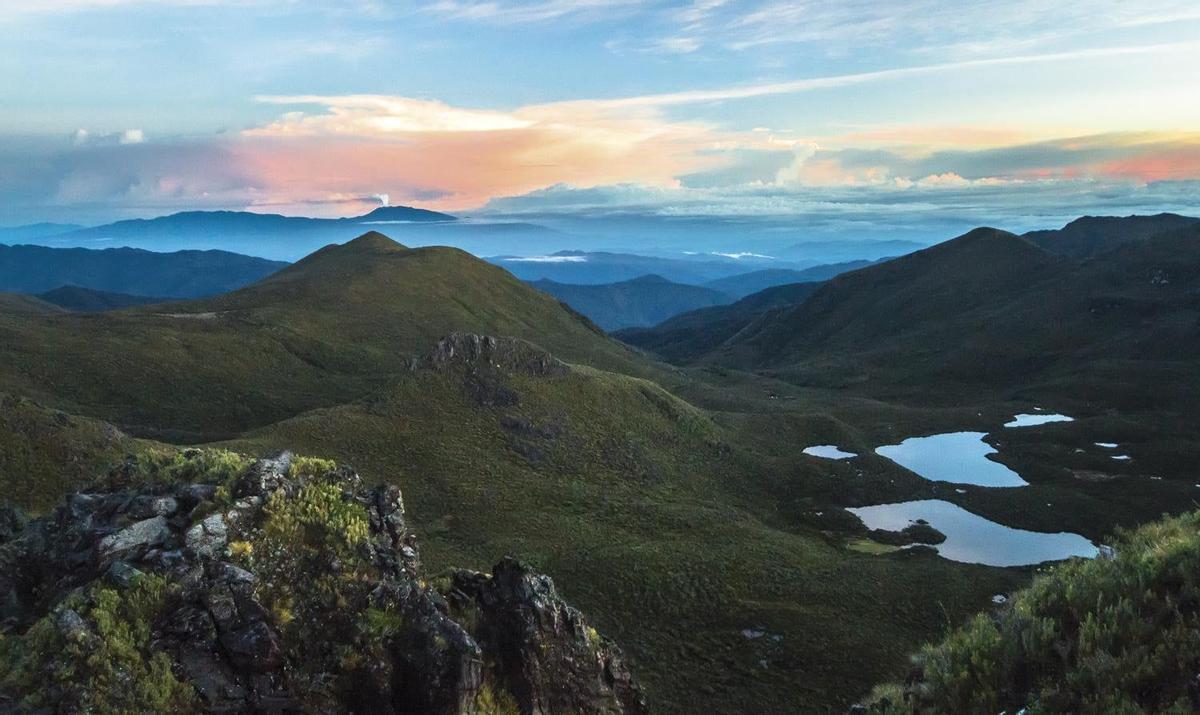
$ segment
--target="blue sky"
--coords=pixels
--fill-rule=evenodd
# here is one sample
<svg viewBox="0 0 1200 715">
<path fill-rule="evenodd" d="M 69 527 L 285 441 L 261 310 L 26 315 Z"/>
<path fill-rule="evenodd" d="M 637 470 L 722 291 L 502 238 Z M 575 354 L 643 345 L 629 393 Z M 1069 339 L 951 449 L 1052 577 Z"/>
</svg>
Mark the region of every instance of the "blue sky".
<svg viewBox="0 0 1200 715">
<path fill-rule="evenodd" d="M 195 208 L 230 208 L 324 215 L 356 214 L 385 200 L 473 214 L 639 212 L 648 214 L 809 216 L 844 206 L 854 221 L 943 224 L 948 220 L 1038 223 L 1076 214 L 1192 209 L 1200 162 L 1200 5 L 1172 0 L 992 3 L 903 0 L 892 2 L 636 2 L 585 0 L 383 2 L 364 0 L 41 0 L 35 3 L 0 0 L 0 225 L 43 220 L 95 222 Z"/>
</svg>

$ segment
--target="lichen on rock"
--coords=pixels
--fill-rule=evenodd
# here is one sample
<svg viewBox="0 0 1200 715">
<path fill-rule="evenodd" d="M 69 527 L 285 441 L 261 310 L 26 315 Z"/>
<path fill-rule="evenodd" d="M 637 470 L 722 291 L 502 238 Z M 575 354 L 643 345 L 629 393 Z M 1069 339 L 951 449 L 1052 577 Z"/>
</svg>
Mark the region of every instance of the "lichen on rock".
<svg viewBox="0 0 1200 715">
<path fill-rule="evenodd" d="M 0 546 L 0 710 L 125 711 L 460 713 L 641 713 L 646 706 L 618 648 L 591 628 L 581 614 L 562 601 L 549 578 L 512 559 L 501 560 L 491 575 L 463 571 L 441 580 L 441 591 L 425 585 L 414 535 L 407 528 L 401 491 L 393 485 L 367 489 L 354 471 L 326 461 L 292 457 L 252 460 L 209 450 L 191 450 L 150 463 L 127 462 L 101 481 L 104 487 L 72 495 L 50 515 L 27 522 L 12 514 Z"/>
</svg>

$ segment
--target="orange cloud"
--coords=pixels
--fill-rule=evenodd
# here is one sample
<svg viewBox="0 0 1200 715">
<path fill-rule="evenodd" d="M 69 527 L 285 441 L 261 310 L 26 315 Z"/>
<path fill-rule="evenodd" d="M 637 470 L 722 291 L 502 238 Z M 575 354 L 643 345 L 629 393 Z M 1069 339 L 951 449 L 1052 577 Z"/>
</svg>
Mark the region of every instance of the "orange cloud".
<svg viewBox="0 0 1200 715">
<path fill-rule="evenodd" d="M 437 102 L 386 96 L 270 98 L 277 103 L 317 103 L 323 107 L 320 113 L 291 112 L 266 126 L 245 132 L 237 154 L 251 174 L 266 178 L 269 185 L 262 201 L 276 206 L 301 197 L 387 193 L 401 200 L 424 196 L 420 203 L 449 211 L 475 207 L 496 196 L 520 194 L 564 182 L 583 187 L 626 182 L 654 186 L 675 186 L 680 175 L 714 166 L 725 160 L 704 152 L 719 143 L 720 137 L 706 125 L 667 121 L 651 111 L 618 114 L 590 106 L 539 105 L 506 112 L 459 109 Z"/>
</svg>

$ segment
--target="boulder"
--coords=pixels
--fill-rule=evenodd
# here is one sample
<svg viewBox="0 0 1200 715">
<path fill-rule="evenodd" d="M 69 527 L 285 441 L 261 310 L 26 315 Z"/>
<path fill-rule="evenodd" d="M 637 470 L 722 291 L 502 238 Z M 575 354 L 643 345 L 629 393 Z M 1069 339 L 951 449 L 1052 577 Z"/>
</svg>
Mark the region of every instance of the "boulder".
<svg viewBox="0 0 1200 715">
<path fill-rule="evenodd" d="M 147 550 L 151 547 L 162 544 L 172 537 L 172 532 L 165 517 L 157 516 L 136 522 L 108 536 L 103 537 L 97 544 L 97 554 L 102 559 L 107 559 Z"/>
<path fill-rule="evenodd" d="M 213 514 L 190 527 L 186 532 L 185 545 L 199 556 L 203 558 L 214 558 L 225 548 L 228 542 L 228 531 L 224 515 L 218 514 Z"/>
</svg>

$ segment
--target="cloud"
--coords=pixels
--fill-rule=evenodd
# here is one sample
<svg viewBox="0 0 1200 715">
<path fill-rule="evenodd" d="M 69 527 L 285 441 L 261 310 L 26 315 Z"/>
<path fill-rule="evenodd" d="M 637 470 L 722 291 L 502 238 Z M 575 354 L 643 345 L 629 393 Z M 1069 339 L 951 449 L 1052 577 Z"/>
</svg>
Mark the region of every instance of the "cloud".
<svg viewBox="0 0 1200 715">
<path fill-rule="evenodd" d="M 88 146 L 101 146 L 142 144 L 146 140 L 144 132 L 140 129 L 131 129 L 121 132 L 97 134 L 87 129 L 80 128 L 73 134 L 72 139 L 74 145 L 79 147 Z"/>
<path fill-rule="evenodd" d="M 1050 53 L 1006 56 L 913 66 L 765 83 L 634 96 L 604 100 L 581 100 L 572 104 L 589 104 L 614 109 L 640 107 L 663 107 L 744 99 L 791 94 L 877 82 L 995 66 L 1038 64 L 1134 55 L 1167 54 L 1193 54 L 1200 50 L 1200 43 L 1184 42 L 1092 48 Z"/>
<path fill-rule="evenodd" d="M 492 0 L 440 0 L 424 7 L 426 12 L 456 19 L 493 22 L 501 24 L 515 24 L 534 23 L 565 18 L 601 18 L 610 20 L 614 11 L 618 12 L 624 9 L 636 9 L 641 0 L 522 0 L 514 1 Z"/>
<path fill-rule="evenodd" d="M 971 2 L 947 3 L 940 0 L 906 0 L 902 2 L 876 2 L 869 0 L 847 0 L 835 3 L 828 2 L 763 0 L 733 3 L 716 0 L 698 0 L 687 7 L 668 10 L 664 23 L 667 38 L 685 31 L 696 43 L 741 52 L 781 45 L 813 45 L 827 52 L 848 51 L 869 44 L 876 49 L 897 48 L 946 56 L 950 54 L 963 57 L 1008 53 L 1073 37 L 1112 30 L 1200 20 L 1200 11 L 1191 0 L 1147 0 L 1135 4 L 1119 0 L 1094 0 L 1088 3 L 1049 3 L 1042 0 L 1014 0 L 1004 4 Z"/>
<path fill-rule="evenodd" d="M 411 98 L 355 95 L 344 97 L 266 97 L 262 100 L 281 105 L 315 105 L 315 111 L 294 110 L 261 127 L 244 132 L 242 142 L 257 173 L 272 177 L 275 185 L 353 192 L 365 186 L 386 186 L 393 195 L 406 196 L 405 187 L 417 186 L 445 197 L 436 204 L 447 209 L 477 206 L 495 195 L 524 192 L 567 181 L 582 186 L 635 181 L 646 184 L 672 185 L 680 174 L 718 165 L 722 159 L 706 154 L 720 135 L 707 125 L 667 120 L 654 111 L 611 112 L 602 107 L 568 104 L 531 105 L 508 111 L 478 110 Z"/>
<path fill-rule="evenodd" d="M 269 136 L 301 136 L 340 135 L 362 137 L 395 136 L 414 133 L 485 132 L 527 128 L 532 121 L 503 112 L 456 108 L 439 101 L 380 95 L 357 95 L 335 96 L 300 95 L 296 96 L 262 96 L 255 98 L 260 102 L 283 105 L 316 105 L 326 110 L 319 114 L 291 112 L 265 127 L 248 131 L 248 135 Z"/>
</svg>

